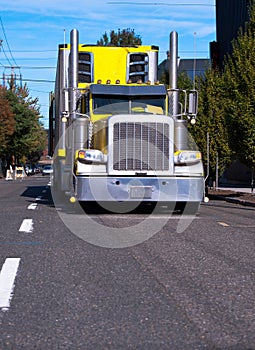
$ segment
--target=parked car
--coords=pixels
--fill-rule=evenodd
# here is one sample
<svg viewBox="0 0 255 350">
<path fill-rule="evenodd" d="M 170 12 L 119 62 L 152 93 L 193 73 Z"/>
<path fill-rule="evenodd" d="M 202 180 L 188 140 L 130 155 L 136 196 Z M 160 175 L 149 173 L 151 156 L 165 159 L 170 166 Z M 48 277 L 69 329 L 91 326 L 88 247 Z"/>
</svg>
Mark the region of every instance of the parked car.
<svg viewBox="0 0 255 350">
<path fill-rule="evenodd" d="M 35 166 L 30 164 L 26 164 L 25 167 L 25 171 L 28 176 L 33 175 L 35 172 Z"/>
<path fill-rule="evenodd" d="M 36 174 L 42 173 L 42 168 L 44 168 L 40 165 L 36 165 L 34 171 L 35 171 L 35 175 Z"/>
<path fill-rule="evenodd" d="M 53 173 L 53 169 L 51 165 L 45 165 L 42 170 L 42 174 L 43 176 L 52 174 Z"/>
</svg>

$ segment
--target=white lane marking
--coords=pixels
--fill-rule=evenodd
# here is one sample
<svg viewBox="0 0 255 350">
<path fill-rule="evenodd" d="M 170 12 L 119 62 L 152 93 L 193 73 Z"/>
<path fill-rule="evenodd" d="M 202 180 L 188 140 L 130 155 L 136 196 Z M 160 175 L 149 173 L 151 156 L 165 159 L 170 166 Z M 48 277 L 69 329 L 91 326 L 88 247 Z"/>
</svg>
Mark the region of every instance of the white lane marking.
<svg viewBox="0 0 255 350">
<path fill-rule="evenodd" d="M 33 203 L 29 205 L 27 209 L 32 210 L 38 209 L 37 208 L 37 203 Z"/>
<path fill-rule="evenodd" d="M 223 222 L 218 222 L 218 224 L 224 227 L 229 227 L 229 225 L 227 223 Z"/>
<path fill-rule="evenodd" d="M 19 232 L 30 233 L 33 231 L 33 220 L 31 219 L 24 219 L 19 229 Z"/>
<path fill-rule="evenodd" d="M 13 295 L 14 285 L 15 278 L 17 273 L 20 261 L 20 258 L 7 258 L 4 263 L 0 273 L 0 308 L 5 311 L 9 309 L 10 305 L 10 302 Z"/>
</svg>

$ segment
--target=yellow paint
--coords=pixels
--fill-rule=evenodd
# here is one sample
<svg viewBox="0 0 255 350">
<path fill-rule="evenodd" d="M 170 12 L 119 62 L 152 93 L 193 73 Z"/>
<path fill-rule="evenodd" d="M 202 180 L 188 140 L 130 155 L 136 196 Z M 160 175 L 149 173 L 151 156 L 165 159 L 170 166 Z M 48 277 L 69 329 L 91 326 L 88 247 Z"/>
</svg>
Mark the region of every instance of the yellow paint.
<svg viewBox="0 0 255 350">
<path fill-rule="evenodd" d="M 94 79 L 93 83 L 97 83 L 98 80 L 101 80 L 102 84 L 106 84 L 109 79 L 111 82 L 111 84 L 115 84 L 118 79 L 120 85 L 126 85 L 126 79 L 127 57 L 129 53 L 144 53 L 154 51 L 158 51 L 149 46 L 127 47 L 86 46 L 79 45 L 79 52 L 88 52 L 92 53 L 94 70 Z M 79 88 L 84 88 L 89 84 L 83 83 L 79 83 Z"/>
<path fill-rule="evenodd" d="M 64 149 L 58 149 L 58 151 L 57 155 L 60 157 L 65 157 L 66 155 L 66 150 Z"/>
</svg>

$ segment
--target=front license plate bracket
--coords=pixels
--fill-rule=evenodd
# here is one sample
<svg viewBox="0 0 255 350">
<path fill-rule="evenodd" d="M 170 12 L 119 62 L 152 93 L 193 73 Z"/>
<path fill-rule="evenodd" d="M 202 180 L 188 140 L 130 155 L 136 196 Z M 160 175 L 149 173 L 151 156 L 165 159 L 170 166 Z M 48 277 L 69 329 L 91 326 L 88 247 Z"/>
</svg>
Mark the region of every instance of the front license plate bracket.
<svg viewBox="0 0 255 350">
<path fill-rule="evenodd" d="M 133 199 L 151 199 L 152 195 L 152 186 L 133 186 L 131 187 L 130 188 L 130 198 Z"/>
</svg>

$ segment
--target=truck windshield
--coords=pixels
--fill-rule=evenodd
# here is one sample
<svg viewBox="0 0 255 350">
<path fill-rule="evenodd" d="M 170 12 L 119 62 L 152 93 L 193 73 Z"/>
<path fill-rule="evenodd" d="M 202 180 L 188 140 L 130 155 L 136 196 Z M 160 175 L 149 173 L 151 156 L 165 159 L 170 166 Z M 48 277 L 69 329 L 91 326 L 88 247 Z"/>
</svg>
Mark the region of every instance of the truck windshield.
<svg viewBox="0 0 255 350">
<path fill-rule="evenodd" d="M 105 95 L 97 95 L 93 95 L 93 104 L 94 114 L 105 114 L 140 113 L 161 114 L 161 115 L 165 113 L 165 96 L 127 96 Z"/>
</svg>

